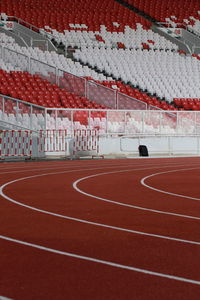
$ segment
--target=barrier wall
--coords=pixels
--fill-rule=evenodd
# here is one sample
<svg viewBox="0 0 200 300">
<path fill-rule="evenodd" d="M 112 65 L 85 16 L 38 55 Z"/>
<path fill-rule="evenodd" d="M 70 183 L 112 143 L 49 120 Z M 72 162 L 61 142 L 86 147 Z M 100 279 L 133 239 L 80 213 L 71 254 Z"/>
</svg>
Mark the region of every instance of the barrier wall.
<svg viewBox="0 0 200 300">
<path fill-rule="evenodd" d="M 99 134 L 98 130 L 92 130 L 89 129 L 85 130 L 74 130 L 73 143 L 73 156 L 82 155 L 90 155 L 94 156 L 95 155 L 99 155 Z"/>
<path fill-rule="evenodd" d="M 169 156 L 200 156 L 200 136 L 184 136 L 156 135 L 158 136 L 152 135 L 135 136 L 111 137 L 100 137 L 100 149 L 99 153 L 105 156 L 115 156 L 122 157 L 120 156 L 135 157 L 139 157 L 139 153 L 138 149 L 139 145 L 143 145 L 147 146 L 149 155 L 150 157 Z"/>
<path fill-rule="evenodd" d="M 1 130 L 0 133 L 0 158 L 2 159 L 10 157 L 32 157 L 32 131 L 16 130 Z"/>
<path fill-rule="evenodd" d="M 98 129 L 100 134 L 100 135 L 119 134 L 150 134 L 162 135 L 172 134 L 189 135 L 200 134 L 200 111 L 178 111 L 148 110 L 114 110 L 103 109 L 99 110 L 85 109 L 50 109 L 28 103 L 0 95 L 0 124 L 5 123 L 9 126 L 15 126 L 18 128 L 33 130 L 50 130 L 67 129 L 69 134 L 73 134 L 74 129 Z"/>
<path fill-rule="evenodd" d="M 11 159 L 43 158 L 64 157 L 69 158 L 69 159 L 86 156 L 95 157 L 110 157 L 139 157 L 139 145 L 146 145 L 150 157 L 157 156 L 172 156 L 176 155 L 191 156 L 200 156 L 200 136 L 195 135 L 191 136 L 161 135 L 114 135 L 100 136 L 98 130 L 75 130 L 72 136 L 68 135 L 67 130 L 50 130 L 37 132 L 17 130 L 4 130 L 0 132 L 0 160 Z"/>
</svg>

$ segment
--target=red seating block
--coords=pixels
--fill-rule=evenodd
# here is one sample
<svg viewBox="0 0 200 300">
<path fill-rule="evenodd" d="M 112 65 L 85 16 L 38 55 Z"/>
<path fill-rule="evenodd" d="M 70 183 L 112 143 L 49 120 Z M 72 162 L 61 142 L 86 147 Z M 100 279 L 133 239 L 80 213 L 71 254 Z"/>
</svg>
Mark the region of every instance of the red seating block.
<svg viewBox="0 0 200 300">
<path fill-rule="evenodd" d="M 69 92 L 65 89 L 59 87 L 59 86 L 50 83 L 46 80 L 41 78 L 37 75 L 32 75 L 27 72 L 15 72 L 17 71 L 7 72 L 0 69 L 0 93 L 4 95 L 10 96 L 14 98 L 17 98 L 30 103 L 48 107 L 58 107 L 86 108 L 102 108 L 99 104 L 91 102 L 87 98 L 79 96 Z"/>
</svg>

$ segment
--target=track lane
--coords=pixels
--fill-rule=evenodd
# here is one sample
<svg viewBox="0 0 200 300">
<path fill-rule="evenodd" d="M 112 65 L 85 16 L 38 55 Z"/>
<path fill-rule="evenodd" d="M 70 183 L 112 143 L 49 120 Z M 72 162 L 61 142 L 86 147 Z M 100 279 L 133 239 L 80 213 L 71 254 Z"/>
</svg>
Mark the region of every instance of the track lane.
<svg viewBox="0 0 200 300">
<path fill-rule="evenodd" d="M 148 257 L 152 257 L 155 258 L 155 262 L 151 263 L 151 267 L 154 266 L 159 269 L 158 263 L 162 270 L 162 268 L 166 262 L 164 258 L 168 256 L 168 251 L 164 252 L 163 256 L 157 253 L 157 251 L 161 253 L 164 245 L 163 240 L 160 247 L 156 246 L 155 239 L 151 241 L 143 238 L 141 240 L 134 236 L 129 237 L 129 234 L 126 233 L 125 235 L 113 233 L 107 234 L 101 232 L 103 231 L 96 228 L 91 230 L 91 226 L 87 228 L 81 224 L 81 226 L 73 223 L 73 225 L 69 226 L 69 221 L 63 226 L 63 220 L 59 226 L 57 225 L 59 220 L 53 221 L 50 217 L 51 221 L 47 222 L 46 216 L 41 216 L 41 221 L 38 214 L 35 214 L 34 218 L 33 218 L 33 212 L 27 213 L 27 209 L 24 208 L 24 212 L 22 215 L 22 208 L 18 208 L 14 207 L 11 203 L 6 203 L 11 209 L 19 214 L 15 224 L 21 224 L 21 228 L 15 233 L 19 237 L 25 237 L 25 239 L 29 240 L 31 231 L 31 239 L 32 239 L 38 242 L 39 237 L 34 237 L 36 233 L 33 234 L 34 230 L 39 233 L 41 233 L 41 224 L 45 229 L 40 239 L 54 246 L 56 245 L 55 240 L 51 240 L 53 236 L 58 234 L 59 230 L 52 231 L 54 227 L 60 226 L 64 232 L 68 232 L 73 233 L 73 231 L 77 231 L 77 235 L 75 238 L 73 234 L 72 240 L 70 240 L 69 236 L 61 237 L 59 233 L 59 237 L 58 235 L 59 246 L 64 247 L 64 249 L 68 249 L 68 242 L 66 246 L 66 241 L 72 241 L 72 244 L 76 247 L 71 249 L 74 251 L 78 248 L 80 252 L 84 251 L 89 254 L 96 253 L 105 257 L 115 258 L 121 261 L 131 261 L 138 262 L 139 266 L 143 264 L 144 266 L 148 266 L 149 262 L 149 258 L 144 262 L 141 256 L 145 257 L 148 249 L 148 244 L 152 250 L 148 253 Z M 49 195 L 51 199 L 52 190 L 55 190 L 57 184 L 57 191 L 59 190 L 58 185 L 61 184 L 61 188 L 64 189 L 64 193 L 59 195 L 63 196 L 67 192 L 71 199 L 67 198 L 70 203 L 66 204 L 66 198 L 61 201 L 60 196 L 56 198 L 56 204 L 60 207 L 56 207 L 56 210 L 60 211 L 62 210 L 73 213 L 77 213 L 77 207 L 79 207 L 81 216 L 86 216 L 90 218 L 98 218 L 97 213 L 100 213 L 101 215 L 108 214 L 107 218 L 109 218 L 111 223 L 113 220 L 113 208 L 101 204 L 99 205 L 95 204 L 95 209 L 91 209 L 91 205 L 94 205 L 95 201 L 91 202 L 91 198 L 90 200 L 79 197 L 82 199 L 77 199 L 77 195 L 73 195 L 70 189 L 71 181 L 67 182 L 66 189 L 60 179 L 63 178 L 63 174 L 58 177 L 57 182 L 52 175 L 47 176 L 49 182 L 45 183 L 46 180 L 41 178 L 36 182 L 38 187 L 40 182 L 44 188 L 48 189 Z M 193 260 L 194 262 L 194 257 L 189 258 L 188 252 L 193 252 L 193 248 L 184 247 L 180 247 L 181 252 L 177 251 L 177 244 L 173 246 L 172 252 L 179 253 L 179 256 L 185 258 L 185 260 L 188 260 L 188 264 L 184 268 L 183 273 L 190 276 L 192 274 L 194 267 Z M 38 188 L 37 191 L 41 195 L 39 201 L 38 200 L 40 206 L 43 200 L 44 201 L 43 205 L 48 202 L 49 209 L 55 207 L 55 199 L 50 200 L 48 199 L 44 200 L 44 194 L 41 194 L 42 189 Z M 123 224 L 128 223 L 128 226 L 131 218 L 131 214 L 129 214 L 130 220 L 124 219 L 124 215 L 127 215 L 128 211 L 129 210 L 125 210 L 123 216 L 119 218 L 118 223 L 122 222 Z M 9 192 L 15 194 L 20 192 L 20 188 L 22 191 L 22 186 L 13 186 Z M 33 196 L 34 192 L 29 185 L 28 180 L 25 184 L 26 190 L 29 190 L 29 194 Z M 121 209 L 116 208 L 114 209 L 115 217 L 116 221 L 117 221 L 116 217 L 120 215 Z M 178 258 L 175 258 L 177 263 L 177 270 L 179 270 L 182 263 Z M 172 261 L 168 270 L 174 270 L 174 260 L 172 264 Z M 31 197 L 28 198 L 28 203 L 35 202 L 35 199 L 31 199 Z M 145 214 L 139 214 L 140 223 Z M 102 243 L 105 243 L 107 245 L 106 249 L 102 249 Z M 70 181 L 78 176 L 73 174 L 73 176 L 70 176 Z M 27 194 L 24 194 L 22 198 L 25 197 L 24 200 L 27 201 Z M 5 229 L 5 233 L 9 234 L 8 233 L 8 229 L 5 227 L 0 227 Z M 197 249 L 196 256 L 198 259 L 199 248 L 194 248 Z M 10 233 L 13 233 L 13 226 L 10 226 Z M 78 241 L 78 236 L 84 237 L 82 241 L 82 239 Z M 32 217 L 35 221 L 31 221 L 32 225 L 27 223 L 29 223 Z M 137 226 L 134 219 L 133 225 L 132 223 L 131 226 Z M 95 236 L 95 242 L 92 242 L 92 236 Z M 127 245 L 130 245 L 130 248 L 127 252 Z M 120 253 L 118 252 L 119 246 L 121 246 Z M 51 223 L 50 227 L 47 226 L 47 223 Z M 165 244 L 164 248 L 170 247 Z M 65 243 L 60 242 L 60 241 L 65 240 Z M 109 251 L 113 247 L 116 249 Z M 121 286 L 126 283 L 123 280 L 123 282 Z M 81 171 L 81 173 L 88 172 L 86 171 Z M 88 247 L 91 247 L 90 251 L 89 252 Z M 198 277 L 199 274 L 193 274 Z M 80 205 L 84 200 L 84 204 Z M 50 232 L 49 236 L 46 232 Z M 37 222 L 39 222 L 37 227 L 36 224 Z M 74 201 L 76 206 L 74 208 Z M 112 243 L 113 239 L 116 241 Z M 189 264 L 192 268 L 190 270 Z M 1 201 L 1 204 L 5 203 Z M 24 227 L 26 223 L 26 229 Z M 145 251 L 141 251 L 142 248 Z M 170 258 L 174 257 L 174 254 Z M 4 207 L 6 212 L 5 205 Z M 161 249 L 160 251 L 157 249 Z M 12 219 L 12 212 L 11 217 Z M 133 220 L 133 214 L 132 217 Z"/>
<path fill-rule="evenodd" d="M 134 299 L 141 300 L 172 299 L 177 295 L 184 300 L 188 300 L 188 296 L 195 300 L 199 299 L 199 287 L 194 285 L 152 276 L 111 267 L 90 262 L 66 257 L 51 253 L 51 254 L 21 245 L 17 245 L 3 240 L 1 244 L 6 251 L 4 253 L 4 266 L 5 272 L 0 284 L 1 290 L 8 297 L 15 299 L 55 299 L 62 300 L 66 298 L 70 300 L 93 299 L 98 300 L 109 299 L 113 300 Z M 0 252 L 2 255 L 2 246 Z"/>
</svg>

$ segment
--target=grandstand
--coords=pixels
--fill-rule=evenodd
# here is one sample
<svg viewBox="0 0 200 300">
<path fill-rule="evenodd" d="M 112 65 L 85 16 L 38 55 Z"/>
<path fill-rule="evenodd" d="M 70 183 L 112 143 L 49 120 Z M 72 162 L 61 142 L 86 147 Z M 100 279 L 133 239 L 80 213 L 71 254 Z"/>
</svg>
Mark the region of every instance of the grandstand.
<svg viewBox="0 0 200 300">
<path fill-rule="evenodd" d="M 198 142 L 200 114 L 200 58 L 197 50 L 200 49 L 199 33 L 199 9 L 197 1 L 164 1 L 159 0 L 143 1 L 138 0 L 116 1 L 112 0 L 96 1 L 82 1 L 76 0 L 64 2 L 60 0 L 26 1 L 5 0 L 0 2 L 0 95 L 0 125 L 3 130 L 24 130 L 33 131 L 36 137 L 42 129 L 44 135 L 46 130 L 67 132 L 66 141 L 71 144 L 76 130 L 87 132 L 98 131 L 101 147 L 102 154 L 136 154 L 141 136 L 152 141 L 152 153 L 174 154 L 170 147 L 158 151 L 155 136 L 172 138 L 189 137 L 194 139 L 194 148 L 191 154 L 199 154 Z M 122 150 L 121 137 L 129 139 L 136 139 L 132 150 L 127 146 Z M 113 139 L 118 141 L 117 147 L 104 145 L 112 145 Z M 179 152 L 189 154 L 187 149 L 182 149 L 184 142 Z M 188 49 L 188 53 L 181 48 L 181 44 Z M 84 149 L 84 142 L 81 148 L 83 152 L 89 148 Z M 67 155 L 71 154 L 69 146 Z M 38 156 L 38 149 L 34 155 Z"/>
</svg>

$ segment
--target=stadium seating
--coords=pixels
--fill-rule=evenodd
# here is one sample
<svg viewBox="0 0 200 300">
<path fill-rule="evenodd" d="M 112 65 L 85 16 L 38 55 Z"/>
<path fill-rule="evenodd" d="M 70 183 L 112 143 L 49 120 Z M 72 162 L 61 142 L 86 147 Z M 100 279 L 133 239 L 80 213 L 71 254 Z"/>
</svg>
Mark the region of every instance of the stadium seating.
<svg viewBox="0 0 200 300">
<path fill-rule="evenodd" d="M 175 103 L 177 107 L 182 108 L 185 110 L 190 110 L 199 111 L 200 109 L 200 99 L 198 98 L 194 99 L 196 98 L 174 98 L 174 103 Z"/>
<path fill-rule="evenodd" d="M 182 56 L 171 51 L 162 51 L 126 49 L 127 50 L 119 49 L 102 49 L 89 47 L 86 49 L 81 49 L 76 51 L 75 56 L 78 59 L 93 66 L 97 66 L 101 70 L 105 70 L 109 75 L 113 74 L 114 77 L 122 80 L 126 83 L 130 82 L 133 86 L 139 86 L 143 91 L 147 91 L 152 94 L 154 94 L 161 98 L 164 98 L 170 102 L 172 102 L 174 98 L 198 98 L 200 94 L 199 80 L 200 68 L 199 60 L 191 56 Z"/>
<path fill-rule="evenodd" d="M 161 0 L 126 0 L 124 1 L 132 5 L 158 21 L 163 22 L 170 22 L 172 26 L 178 24 L 188 25 L 192 25 L 194 24 L 194 20 L 195 18 L 199 20 L 199 13 L 198 15 L 199 7 L 199 2 L 195 0 L 178 0 L 174 1 L 168 0 L 163 1 Z"/>
<path fill-rule="evenodd" d="M 37 48 L 36 49 L 30 48 L 21 47 L 12 41 L 12 47 L 18 54 L 14 52 L 9 50 L 9 46 L 10 40 L 6 41 L 5 35 L 4 37 L 4 42 L 6 47 L 8 47 L 4 53 L 7 53 L 6 57 L 14 65 L 17 70 L 22 70 L 27 70 L 29 66 L 29 60 L 25 58 L 30 55 L 35 59 L 31 60 L 31 74 L 40 74 L 44 78 L 53 83 L 57 82 L 55 76 L 56 72 L 56 67 L 69 72 L 72 74 L 88 78 L 89 79 L 95 81 L 100 84 L 104 82 L 104 86 L 111 88 L 115 88 L 115 85 L 109 83 L 109 81 L 113 82 L 113 77 L 105 76 L 88 67 L 81 64 L 54 52 L 43 51 Z M 123 84 L 119 82 L 117 84 L 120 91 L 122 93 L 129 95 L 129 96 L 145 102 L 149 105 L 153 105 L 162 108 L 174 109 L 174 107 L 160 102 L 154 99 L 156 97 L 152 97 L 128 86 L 123 89 Z M 59 80 L 59 86 L 65 88 L 68 92 L 72 92 L 76 91 L 80 95 L 85 94 L 81 91 L 84 87 L 84 82 L 78 79 L 78 76 L 75 80 L 65 73 L 66 78 L 69 83 L 65 83 L 66 81 L 63 76 L 63 72 L 61 71 L 61 76 Z M 102 98 L 103 94 L 103 90 L 101 88 L 101 94 L 98 98 Z M 47 105 L 40 100 L 40 105 Z M 77 107 L 77 104 L 74 100 L 74 106 Z M 24 101 L 27 95 L 24 95 L 23 99 Z M 109 107 L 109 103 L 105 103 L 106 106 Z M 68 85 L 73 85 L 73 89 L 71 91 L 71 86 Z M 50 107 L 56 104 L 51 103 Z M 130 108 L 134 109 L 134 106 L 130 106 Z M 124 108 L 128 108 L 127 104 Z M 66 108 L 67 107 L 65 102 L 64 104 Z M 18 65 L 22 68 L 19 69 Z M 44 61 L 44 64 L 40 63 Z M 52 68 L 51 65 L 55 66 Z M 107 86 L 105 83 L 107 81 Z"/>
<path fill-rule="evenodd" d="M 60 41 L 67 47 L 69 46 L 86 47 L 90 46 L 102 48 L 133 49 L 165 49 L 176 50 L 178 49 L 177 45 L 168 40 L 156 33 L 155 33 L 150 29 L 145 29 L 144 31 L 144 27 L 141 23 L 136 23 L 135 28 L 131 28 L 129 25 L 125 25 L 123 32 L 110 32 L 105 25 L 100 25 L 99 31 L 85 31 L 65 30 L 64 33 L 54 30 L 52 31 L 55 37 Z"/>
<path fill-rule="evenodd" d="M 0 3 L 0 12 L 16 16 L 42 29 L 46 28 L 58 41 L 62 41 L 66 46 L 79 47 L 74 54 L 76 61 L 57 54 L 35 48 L 25 48 L 18 46 L 10 37 L 7 41 L 5 36 L 1 39 L 4 46 L 12 45 L 12 49 L 19 53 L 10 52 L 6 59 L 6 65 L 3 65 L 3 69 L 7 68 L 8 72 L 12 70 L 12 64 L 15 70 L 28 70 L 28 55 L 33 58 L 30 72 L 34 74 L 38 73 L 52 84 L 56 84 L 56 71 L 60 69 L 59 85 L 67 91 L 67 102 L 61 99 L 60 95 L 48 104 L 44 95 L 37 98 L 36 102 L 40 101 L 40 105 L 55 105 L 55 107 L 89 107 L 95 108 L 99 105 L 89 103 L 85 100 L 76 99 L 73 92 L 66 85 L 66 81 L 62 71 L 68 72 L 77 76 L 88 77 L 97 82 L 113 88 L 114 84 L 108 83 L 116 80 L 118 89 L 123 93 L 161 109 L 174 110 L 173 98 L 199 98 L 200 90 L 198 86 L 199 78 L 199 61 L 194 57 L 186 56 L 177 52 L 177 46 L 150 30 L 151 23 L 137 14 L 113 0 L 103 0 L 99 2 L 87 0 L 70 0 L 64 3 L 60 0 L 30 1 L 6 0 Z M 148 1 L 126 0 L 131 4 L 160 21 L 166 21 L 166 18 L 170 18 L 176 22 L 184 22 L 190 25 L 195 22 L 188 23 L 183 20 L 190 18 L 198 17 L 198 5 L 192 0 L 188 3 L 179 1 L 177 6 L 169 1 L 154 0 Z M 81 84 L 76 83 L 79 96 L 76 97 L 80 98 Z M 23 97 L 31 101 L 31 96 L 26 93 Z M 20 96 L 15 91 L 11 91 L 12 95 Z M 183 109 L 189 106 L 179 106 Z M 192 109 L 197 107 L 189 105 Z M 128 84 L 136 88 L 128 87 Z"/>
<path fill-rule="evenodd" d="M 28 72 L 16 71 L 12 71 L 8 72 L 4 70 L 0 69 L 0 92 L 1 94 L 25 101 L 30 103 L 47 107 L 68 108 L 105 108 L 104 106 L 91 101 L 84 97 L 79 97 L 79 96 L 69 92 L 65 89 L 63 89 L 54 84 L 52 84 L 48 81 L 42 78 L 38 75 L 32 75 Z"/>
<path fill-rule="evenodd" d="M 59 0 L 53 1 L 55 0 L 29 0 L 28 2 L 25 0 L 17 1 L 19 0 L 5 0 L 0 2 L 0 12 L 5 13 L 10 16 L 15 16 L 40 28 L 44 28 L 46 26 L 51 29 L 55 29 L 60 32 L 73 29 L 81 31 L 99 31 L 101 25 L 105 25 L 109 31 L 114 31 L 119 32 L 123 31 L 125 25 L 130 25 L 134 28 L 136 23 L 140 23 L 144 25 L 146 29 L 151 24 L 143 18 L 132 12 L 129 9 L 125 8 L 113 0 L 102 0 L 97 2 L 89 0 L 71 0 L 65 1 Z"/>
<path fill-rule="evenodd" d="M 131 86 L 129 85 L 124 84 L 120 81 L 95 81 L 98 83 L 110 88 L 115 89 L 118 91 L 131 97 L 144 102 L 148 104 L 147 105 L 152 107 L 152 109 L 156 109 L 173 110 L 177 110 L 178 105 L 176 105 L 176 107 L 167 103 L 166 101 L 162 101 L 157 98 L 158 97 L 153 97 L 146 93 L 136 88 L 129 87 Z M 93 78 L 88 78 L 91 79 Z"/>
</svg>

